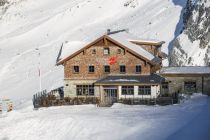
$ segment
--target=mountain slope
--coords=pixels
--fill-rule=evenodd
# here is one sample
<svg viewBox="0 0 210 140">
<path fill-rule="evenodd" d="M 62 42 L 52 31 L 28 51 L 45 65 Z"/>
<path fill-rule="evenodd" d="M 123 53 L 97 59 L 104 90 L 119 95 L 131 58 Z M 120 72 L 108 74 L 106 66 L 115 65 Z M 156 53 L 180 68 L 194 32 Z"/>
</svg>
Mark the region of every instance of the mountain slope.
<svg viewBox="0 0 210 140">
<path fill-rule="evenodd" d="M 206 0 L 193 1 L 189 0 L 188 1 L 185 12 L 184 17 L 184 26 L 183 33 L 178 36 L 175 40 L 173 46 L 174 44 L 171 55 L 170 64 L 174 66 L 185 66 L 189 65 L 191 66 L 195 65 L 202 66 L 210 66 L 210 1 Z"/>
<path fill-rule="evenodd" d="M 186 1 L 180 0 L 123 0 L 119 1 L 107 0 L 54 0 L 53 2 L 50 0 L 8 0 L 8 3 L 0 7 L 0 59 L 0 98 L 7 98 L 18 99 L 25 98 L 30 99 L 35 92 L 39 91 L 39 78 L 38 74 L 39 60 L 39 54 L 40 52 L 42 80 L 42 89 L 52 89 L 62 85 L 63 75 L 63 66 L 55 66 L 57 55 L 62 44 L 72 41 L 84 41 L 98 36 L 106 32 L 107 28 L 114 30 L 117 29 L 129 28 L 129 32 L 143 39 L 154 39 L 167 41 L 163 48 L 164 52 L 168 51 L 167 47 L 170 41 L 174 38 L 177 25 L 180 20 L 180 15 L 182 10 L 185 5 Z"/>
</svg>

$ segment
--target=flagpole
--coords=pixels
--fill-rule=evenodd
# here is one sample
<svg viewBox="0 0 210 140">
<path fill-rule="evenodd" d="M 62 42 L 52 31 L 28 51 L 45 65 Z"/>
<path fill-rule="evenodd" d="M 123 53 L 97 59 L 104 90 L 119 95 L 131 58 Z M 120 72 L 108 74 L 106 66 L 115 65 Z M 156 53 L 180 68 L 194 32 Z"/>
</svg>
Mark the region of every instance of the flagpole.
<svg viewBox="0 0 210 140">
<path fill-rule="evenodd" d="M 41 74 L 41 62 L 40 49 L 39 50 L 39 91 L 41 92 L 42 91 L 42 87 Z"/>
<path fill-rule="evenodd" d="M 37 46 L 39 47 L 34 50 L 38 51 L 38 72 L 39 76 L 38 74 L 39 78 L 39 89 L 40 93 L 42 90 L 42 86 L 41 73 L 41 55 L 39 46 Z"/>
</svg>

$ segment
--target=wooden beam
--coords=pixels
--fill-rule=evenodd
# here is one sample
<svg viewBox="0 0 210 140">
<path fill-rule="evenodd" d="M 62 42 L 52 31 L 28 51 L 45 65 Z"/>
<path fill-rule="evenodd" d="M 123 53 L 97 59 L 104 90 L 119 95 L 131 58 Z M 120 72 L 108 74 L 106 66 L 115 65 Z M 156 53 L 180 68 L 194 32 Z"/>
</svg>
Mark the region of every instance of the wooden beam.
<svg viewBox="0 0 210 140">
<path fill-rule="evenodd" d="M 103 38 L 105 46 L 108 46 L 108 42 L 105 36 L 103 37 L 105 38 Z"/>
</svg>

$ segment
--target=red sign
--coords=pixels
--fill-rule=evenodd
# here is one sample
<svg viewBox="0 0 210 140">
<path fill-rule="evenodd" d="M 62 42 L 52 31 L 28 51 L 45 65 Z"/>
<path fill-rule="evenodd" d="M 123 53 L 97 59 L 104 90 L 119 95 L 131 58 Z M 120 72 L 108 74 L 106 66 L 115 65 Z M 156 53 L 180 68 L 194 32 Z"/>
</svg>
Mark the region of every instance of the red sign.
<svg viewBox="0 0 210 140">
<path fill-rule="evenodd" d="M 109 58 L 109 61 L 108 61 L 110 65 L 112 65 L 116 63 L 117 63 L 117 57 L 113 57 Z"/>
</svg>

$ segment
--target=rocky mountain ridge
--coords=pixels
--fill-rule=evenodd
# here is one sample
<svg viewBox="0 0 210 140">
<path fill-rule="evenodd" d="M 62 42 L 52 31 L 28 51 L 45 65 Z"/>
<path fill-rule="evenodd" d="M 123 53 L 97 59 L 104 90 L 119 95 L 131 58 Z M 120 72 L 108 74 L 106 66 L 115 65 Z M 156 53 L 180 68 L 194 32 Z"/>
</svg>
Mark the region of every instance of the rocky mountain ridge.
<svg viewBox="0 0 210 140">
<path fill-rule="evenodd" d="M 183 15 L 183 22 L 184 26 L 182 32 L 174 41 L 172 51 L 170 55 L 170 65 L 173 66 L 186 66 L 190 65 L 191 66 L 195 65 L 202 66 L 209 66 L 210 64 L 210 1 L 208 0 L 198 0 L 196 1 L 188 0 L 187 4 L 185 8 L 185 12 Z"/>
</svg>

